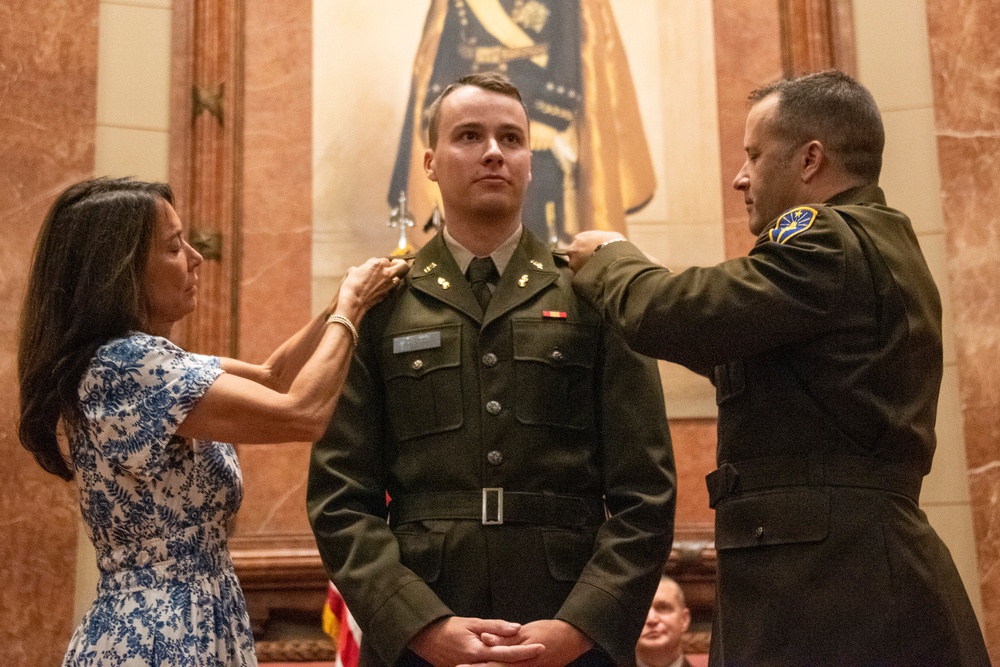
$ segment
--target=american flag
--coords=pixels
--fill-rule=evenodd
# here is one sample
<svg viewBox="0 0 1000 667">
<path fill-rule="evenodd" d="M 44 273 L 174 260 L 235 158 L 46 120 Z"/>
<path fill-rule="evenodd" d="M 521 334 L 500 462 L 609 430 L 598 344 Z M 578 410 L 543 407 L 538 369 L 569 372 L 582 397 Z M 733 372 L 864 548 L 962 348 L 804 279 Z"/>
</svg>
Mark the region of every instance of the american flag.
<svg viewBox="0 0 1000 667">
<path fill-rule="evenodd" d="M 337 650 L 336 654 L 335 667 L 357 667 L 362 633 L 355 620 L 348 609 L 339 591 L 333 583 L 329 582 L 327 599 L 323 611 L 323 629 L 336 643 Z"/>
</svg>

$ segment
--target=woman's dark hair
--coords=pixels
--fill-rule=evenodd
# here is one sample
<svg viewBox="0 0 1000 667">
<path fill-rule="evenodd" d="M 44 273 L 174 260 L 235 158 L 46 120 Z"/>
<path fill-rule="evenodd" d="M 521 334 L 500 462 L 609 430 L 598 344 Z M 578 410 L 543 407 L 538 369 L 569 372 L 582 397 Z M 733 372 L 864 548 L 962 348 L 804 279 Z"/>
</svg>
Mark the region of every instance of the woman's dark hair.
<svg viewBox="0 0 1000 667">
<path fill-rule="evenodd" d="M 169 185 L 127 179 L 98 178 L 75 184 L 60 194 L 47 215 L 38 236 L 21 314 L 18 355 L 20 406 L 19 439 L 45 470 L 70 481 L 74 474 L 60 449 L 57 436 L 58 419 L 72 420 L 80 415 L 79 383 L 98 346 L 140 328 L 146 317 L 146 299 L 143 286 L 143 275 L 162 202 L 173 203 L 173 195 Z"/>
</svg>

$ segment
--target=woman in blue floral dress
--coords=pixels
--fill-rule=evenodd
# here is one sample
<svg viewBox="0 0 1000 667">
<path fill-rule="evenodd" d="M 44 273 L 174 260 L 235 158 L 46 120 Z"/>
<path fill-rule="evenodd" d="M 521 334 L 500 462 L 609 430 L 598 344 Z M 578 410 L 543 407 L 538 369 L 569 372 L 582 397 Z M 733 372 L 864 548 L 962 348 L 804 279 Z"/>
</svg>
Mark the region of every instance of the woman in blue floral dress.
<svg viewBox="0 0 1000 667">
<path fill-rule="evenodd" d="M 350 271 L 330 306 L 259 365 L 186 352 L 169 341 L 173 325 L 196 307 L 200 255 L 185 240 L 169 186 L 126 179 L 96 179 L 69 187 L 52 206 L 39 235 L 23 310 L 18 360 L 21 397 L 20 439 L 45 469 L 78 485 L 82 515 L 97 554 L 101 577 L 96 600 L 71 639 L 64 666 L 154 665 L 158 667 L 256 665 L 247 611 L 227 547 L 227 527 L 242 501 L 242 478 L 232 443 L 307 441 L 320 436 L 344 383 L 358 323 L 366 311 L 393 287 L 407 268 L 403 262 L 373 259 Z M 68 440 L 69 461 L 58 443 L 61 429 Z"/>
</svg>

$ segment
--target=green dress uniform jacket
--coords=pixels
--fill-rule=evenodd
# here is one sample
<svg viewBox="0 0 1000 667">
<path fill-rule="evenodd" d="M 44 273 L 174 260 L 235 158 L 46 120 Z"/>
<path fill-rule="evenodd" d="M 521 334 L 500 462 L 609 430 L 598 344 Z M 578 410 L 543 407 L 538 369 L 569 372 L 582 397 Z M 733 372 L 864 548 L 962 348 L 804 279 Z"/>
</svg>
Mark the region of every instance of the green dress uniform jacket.
<svg viewBox="0 0 1000 667">
<path fill-rule="evenodd" d="M 420 664 L 405 645 L 424 626 L 449 614 L 519 622 L 556 618 L 569 622 L 593 639 L 597 647 L 584 658 L 628 664 L 672 543 L 676 482 L 672 451 L 656 362 L 633 352 L 571 288 L 571 272 L 526 230 L 497 287 L 485 315 L 439 233 L 418 254 L 402 286 L 366 315 L 346 386 L 325 436 L 313 446 L 308 487 L 308 512 L 324 564 L 363 632 L 361 664 Z"/>
<path fill-rule="evenodd" d="M 942 372 L 940 299 L 907 216 L 887 207 L 881 190 L 873 185 L 845 191 L 824 204 L 791 209 L 762 233 L 748 256 L 676 274 L 652 264 L 629 243 L 614 243 L 596 253 L 574 279 L 574 286 L 615 324 L 634 350 L 709 373 L 717 389 L 719 469 L 708 475 L 710 502 L 715 509 L 718 584 L 711 650 L 712 665 L 989 665 L 979 625 L 949 553 L 917 505 L 922 477 L 929 471 L 935 446 L 934 422 Z"/>
</svg>

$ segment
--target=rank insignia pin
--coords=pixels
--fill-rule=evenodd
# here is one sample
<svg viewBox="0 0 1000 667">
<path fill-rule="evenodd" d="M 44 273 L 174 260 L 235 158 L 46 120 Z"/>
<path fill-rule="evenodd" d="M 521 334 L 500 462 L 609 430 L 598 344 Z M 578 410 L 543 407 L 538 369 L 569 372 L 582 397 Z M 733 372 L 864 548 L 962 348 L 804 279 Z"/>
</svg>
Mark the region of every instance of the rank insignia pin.
<svg viewBox="0 0 1000 667">
<path fill-rule="evenodd" d="M 426 266 L 423 270 L 423 273 L 428 273 L 434 269 L 438 265 L 434 262 L 432 262 Z"/>
<path fill-rule="evenodd" d="M 443 277 L 439 277 L 437 282 L 442 288 L 446 290 L 450 288 L 450 282 Z"/>
<path fill-rule="evenodd" d="M 518 282 L 518 286 L 522 288 L 525 287 L 529 280 L 529 277 L 526 273 L 519 278 Z"/>
<path fill-rule="evenodd" d="M 542 270 L 544 267 L 542 263 L 540 261 L 532 259 L 530 262 L 534 267 L 540 270 Z"/>
</svg>

